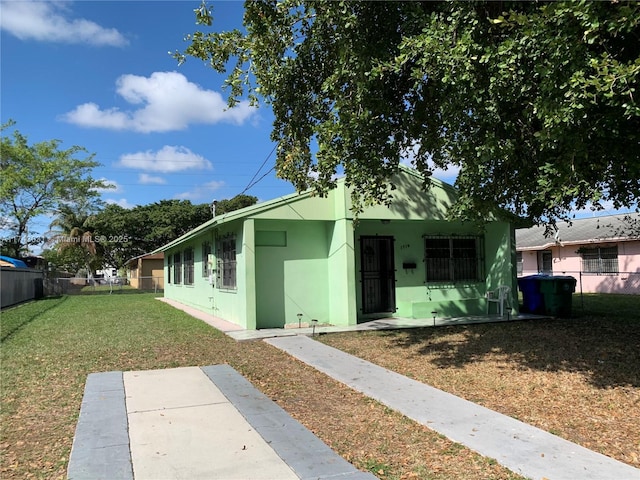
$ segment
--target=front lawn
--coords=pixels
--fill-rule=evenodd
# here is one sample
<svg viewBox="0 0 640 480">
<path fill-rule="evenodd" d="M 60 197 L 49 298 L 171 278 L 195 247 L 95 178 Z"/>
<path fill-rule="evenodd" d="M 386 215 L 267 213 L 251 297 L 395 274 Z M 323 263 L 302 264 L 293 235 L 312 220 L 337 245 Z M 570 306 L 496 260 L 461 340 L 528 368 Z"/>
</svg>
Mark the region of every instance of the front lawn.
<svg viewBox="0 0 640 480">
<path fill-rule="evenodd" d="M 371 471 L 383 479 L 517 479 L 521 478 L 487 458 L 482 457 L 354 391 L 261 341 L 237 343 L 206 324 L 155 299 L 153 294 L 69 296 L 40 300 L 2 312 L 0 327 L 1 338 L 2 402 L 0 443 L 2 450 L 0 477 L 4 479 L 66 478 L 66 469 L 86 378 L 89 373 L 116 370 L 137 370 L 227 363 L 244 375 L 257 387 L 314 432 L 337 452 L 361 469 Z"/>
<path fill-rule="evenodd" d="M 640 295 L 573 295 L 573 318 L 392 331 L 350 333 L 321 336 L 323 342 L 397 372 L 523 421 L 636 467 L 640 468 L 640 336 Z"/>
</svg>

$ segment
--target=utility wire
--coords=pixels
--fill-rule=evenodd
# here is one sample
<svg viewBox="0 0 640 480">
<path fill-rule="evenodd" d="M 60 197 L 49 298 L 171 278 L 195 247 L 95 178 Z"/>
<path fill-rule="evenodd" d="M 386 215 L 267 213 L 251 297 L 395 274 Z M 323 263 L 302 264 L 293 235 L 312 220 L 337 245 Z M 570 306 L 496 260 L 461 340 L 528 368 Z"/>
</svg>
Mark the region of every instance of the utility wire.
<svg viewBox="0 0 640 480">
<path fill-rule="evenodd" d="M 240 194 L 247 192 L 246 191 L 254 186 L 258 183 L 276 168 L 273 166 L 265 173 L 258 179 L 254 182 L 246 187 L 244 191 Z"/>
<path fill-rule="evenodd" d="M 275 151 L 277 147 L 277 144 L 274 146 L 252 178 L 244 189 L 240 194 L 241 195 L 257 184 L 257 183 L 267 176 L 270 172 L 274 170 L 275 166 L 273 167 L 263 175 L 259 179 L 255 180 L 257 176 Z"/>
</svg>

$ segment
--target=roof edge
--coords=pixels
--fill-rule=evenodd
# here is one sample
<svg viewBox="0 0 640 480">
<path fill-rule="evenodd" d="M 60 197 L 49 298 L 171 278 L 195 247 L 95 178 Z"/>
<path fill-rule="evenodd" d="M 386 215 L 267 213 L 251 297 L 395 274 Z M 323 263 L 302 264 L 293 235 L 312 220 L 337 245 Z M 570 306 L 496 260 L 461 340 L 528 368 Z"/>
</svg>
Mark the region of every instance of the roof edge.
<svg viewBox="0 0 640 480">
<path fill-rule="evenodd" d="M 311 189 L 303 192 L 296 192 L 252 205 L 236 210 L 231 211 L 215 217 L 202 224 L 174 240 L 149 253 L 156 253 L 163 252 L 171 248 L 177 244 L 194 237 L 211 226 L 220 225 L 239 218 L 247 217 L 253 214 L 259 213 L 274 208 L 295 198 L 301 198 L 311 196 Z"/>
</svg>

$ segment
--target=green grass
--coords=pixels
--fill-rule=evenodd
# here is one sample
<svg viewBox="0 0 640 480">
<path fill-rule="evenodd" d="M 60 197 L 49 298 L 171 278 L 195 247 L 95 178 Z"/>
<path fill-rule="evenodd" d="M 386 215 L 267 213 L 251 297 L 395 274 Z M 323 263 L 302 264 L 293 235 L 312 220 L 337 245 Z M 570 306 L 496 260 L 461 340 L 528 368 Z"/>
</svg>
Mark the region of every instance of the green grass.
<svg viewBox="0 0 640 480">
<path fill-rule="evenodd" d="M 583 294 L 575 293 L 572 298 L 572 308 L 573 316 L 577 318 L 586 317 L 600 317 L 606 319 L 611 319 L 623 323 L 640 323 L 640 295 L 616 294 Z"/>
<path fill-rule="evenodd" d="M 385 478 L 399 478 L 425 465 L 439 461 L 438 450 L 429 447 L 421 453 L 420 462 L 406 466 L 392 455 L 410 447 L 401 443 L 409 436 L 393 434 L 394 429 L 426 436 L 409 446 L 429 445 L 438 438 L 437 434 L 425 434 L 419 426 L 389 423 L 390 438 L 379 438 L 380 434 L 370 433 L 371 425 L 362 430 L 359 420 L 364 414 L 369 422 L 385 425 L 390 416 L 387 408 L 353 394 L 345 387 L 332 383 L 330 390 L 325 386 L 329 381 L 321 374 L 263 342 L 236 342 L 204 323 L 155 299 L 156 295 L 124 290 L 120 292 L 47 298 L 3 311 L 0 320 L 1 401 L 0 478 L 64 478 L 87 375 L 93 372 L 139 370 L 228 363 L 246 377 L 258 388 L 280 403 L 297 419 L 305 419 L 317 434 L 324 434 L 326 443 L 340 446 L 341 454 L 363 468 L 385 471 Z M 572 338 L 580 339 L 595 331 L 615 330 L 616 326 L 639 321 L 640 297 L 603 295 L 585 298 L 585 308 L 577 307 L 578 298 L 574 296 L 575 318 L 555 324 L 571 333 Z M 457 478 L 458 473 L 478 463 L 462 452 L 457 456 L 447 457 L 446 467 L 453 470 L 434 474 L 433 478 Z M 484 470 L 488 478 L 512 478 L 507 470 L 495 470 L 486 465 L 467 478 L 479 478 Z M 606 370 L 606 382 L 626 381 L 631 374 L 617 364 L 615 374 Z M 606 351 L 609 361 L 603 365 L 597 364 L 594 369 L 607 367 L 628 346 L 620 345 Z M 504 324 L 515 337 L 521 326 Z M 587 345 L 588 351 L 603 350 L 601 343 Z M 481 325 L 472 328 L 482 330 L 490 327 Z M 327 417 L 320 417 L 325 409 Z"/>
<path fill-rule="evenodd" d="M 234 358 L 234 344 L 218 331 L 155 299 L 153 294 L 127 295 L 66 296 L 45 299 L 16 307 L 2 313 L 0 325 L 2 348 L 0 355 L 2 370 L 2 450 L 11 443 L 12 447 L 4 457 L 0 477 L 28 478 L 34 475 L 44 478 L 59 477 L 66 464 L 86 377 L 89 373 L 101 371 L 149 369 L 221 363 Z M 242 364 L 240 357 L 236 352 L 235 363 Z"/>
<path fill-rule="evenodd" d="M 21 306 L 3 313 L 1 323 L 3 380 L 7 381 L 58 372 L 73 365 L 73 375 L 83 378 L 87 374 L 94 371 L 173 367 L 181 363 L 179 359 L 165 358 L 164 350 L 174 353 L 176 348 L 183 346 L 189 351 L 184 343 L 223 337 L 221 333 L 181 312 L 153 299 L 153 294 L 133 295 L 67 296 L 42 300 Z"/>
</svg>

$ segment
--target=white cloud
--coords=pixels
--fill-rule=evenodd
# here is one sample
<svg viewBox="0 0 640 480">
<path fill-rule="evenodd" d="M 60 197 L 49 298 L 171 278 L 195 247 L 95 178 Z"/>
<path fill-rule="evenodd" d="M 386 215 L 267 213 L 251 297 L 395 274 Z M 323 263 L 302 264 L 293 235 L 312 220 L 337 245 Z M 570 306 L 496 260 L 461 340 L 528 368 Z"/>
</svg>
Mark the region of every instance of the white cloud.
<svg viewBox="0 0 640 480">
<path fill-rule="evenodd" d="M 0 22 L 1 29 L 22 40 L 76 44 L 88 44 L 98 46 L 125 46 L 130 42 L 119 32 L 113 28 L 105 28 L 90 20 L 69 18 L 71 13 L 59 2 L 5 1 L 3 1 Z"/>
<path fill-rule="evenodd" d="M 157 176 L 150 175 L 145 173 L 141 173 L 139 176 L 138 180 L 140 184 L 155 184 L 160 185 L 165 184 L 167 183 L 165 179 L 161 177 Z"/>
<path fill-rule="evenodd" d="M 198 85 L 188 81 L 184 75 L 176 72 L 155 72 L 149 77 L 128 74 L 119 77 L 116 83 L 118 94 L 129 104 L 140 107 L 129 111 L 122 111 L 117 108 L 102 109 L 94 103 L 86 103 L 78 106 L 73 110 L 61 116 L 62 120 L 81 126 L 117 130 L 131 130 L 145 133 L 184 130 L 191 124 L 212 124 L 224 122 L 240 125 L 254 115 L 256 109 L 249 106 L 248 102 L 243 102 L 229 110 L 227 104 L 220 93 L 203 89 Z"/>
<path fill-rule="evenodd" d="M 107 199 L 104 201 L 108 204 L 114 204 L 118 205 L 123 208 L 127 209 L 131 209 L 135 206 L 134 204 L 130 204 L 127 199 L 123 198 L 122 198 L 118 200 L 112 199 Z"/>
<path fill-rule="evenodd" d="M 74 110 L 63 115 L 62 119 L 71 123 L 86 127 L 103 128 L 115 130 L 121 130 L 126 128 L 129 121 L 128 115 L 115 109 L 105 110 L 100 110 L 99 106 L 94 103 L 86 103 L 79 106 Z"/>
<path fill-rule="evenodd" d="M 165 146 L 157 151 L 146 151 L 122 155 L 116 165 L 120 166 L 148 171 L 167 173 L 193 169 L 212 169 L 211 163 L 203 157 L 182 146 Z"/>
<path fill-rule="evenodd" d="M 212 194 L 216 191 L 223 187 L 226 184 L 222 181 L 211 181 L 201 186 L 197 187 L 190 191 L 181 193 L 174 196 L 174 198 L 184 200 L 186 199 L 191 200 L 213 200 Z"/>
</svg>

